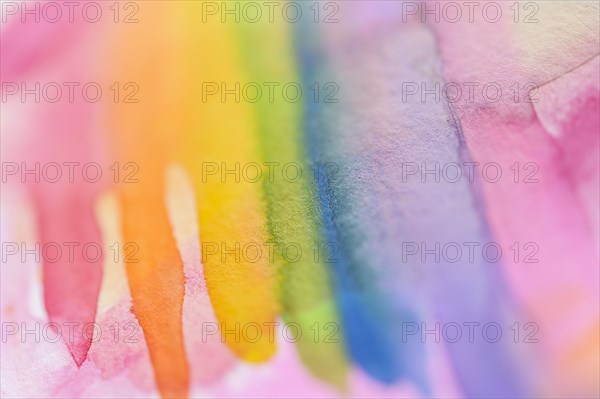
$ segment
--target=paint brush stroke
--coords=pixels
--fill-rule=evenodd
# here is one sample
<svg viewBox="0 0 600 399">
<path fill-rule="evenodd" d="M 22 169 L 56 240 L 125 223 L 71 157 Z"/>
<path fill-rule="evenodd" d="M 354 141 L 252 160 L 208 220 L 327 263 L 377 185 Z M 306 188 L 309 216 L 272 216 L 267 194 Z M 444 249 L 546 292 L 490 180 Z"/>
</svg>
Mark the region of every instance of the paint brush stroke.
<svg viewBox="0 0 600 399">
<path fill-rule="evenodd" d="M 251 362 L 267 361 L 277 349 L 271 332 L 280 306 L 275 294 L 275 271 L 265 255 L 254 263 L 241 256 L 236 247 L 242 248 L 249 243 L 257 243 L 264 254 L 268 253 L 264 198 L 260 185 L 243 181 L 233 172 L 222 175 L 222 167 L 230 171 L 261 159 L 257 148 L 256 125 L 248 105 L 236 102 L 230 93 L 228 101 L 221 102 L 219 96 L 212 102 L 202 98 L 203 82 L 225 83 L 230 90 L 236 83 L 247 81 L 237 57 L 233 27 L 215 20 L 198 24 L 202 19 L 200 3 L 186 2 L 168 8 L 165 12 L 177 26 L 162 38 L 168 57 L 163 75 L 156 77 L 164 80 L 162 89 L 166 88 L 169 103 L 164 106 L 168 116 L 164 121 L 170 128 L 173 142 L 178 143 L 177 159 L 184 165 L 192 180 L 196 196 L 203 267 L 207 289 L 219 324 L 221 337 L 238 357 Z M 255 341 L 241 337 L 242 331 L 254 331 L 258 328 L 259 338 Z M 211 176 L 206 165 L 217 167 L 219 171 Z"/>
<path fill-rule="evenodd" d="M 35 101 L 30 97 L 25 106 L 29 119 L 20 119 L 12 128 L 20 129 L 19 134 L 13 134 L 10 140 L 2 140 L 11 149 L 2 152 L 20 165 L 32 170 L 37 167 L 38 177 L 33 172 L 27 179 L 27 186 L 36 206 L 40 244 L 42 256 L 45 306 L 50 320 L 62 326 L 73 326 L 73 335 L 66 334 L 64 341 L 78 367 L 84 362 L 93 337 L 84 328 L 94 322 L 102 274 L 102 253 L 96 250 L 102 247 L 101 235 L 94 214 L 94 203 L 103 183 L 91 183 L 82 179 L 81 165 L 104 160 L 101 142 L 95 138 L 97 132 L 93 125 L 96 114 L 93 104 L 80 101 L 54 103 Z M 31 90 L 39 82 L 83 81 L 93 69 L 90 59 L 90 51 L 81 47 L 81 42 L 73 42 L 67 48 L 64 44 L 68 36 L 87 37 L 95 44 L 97 36 L 91 35 L 87 24 L 51 23 L 23 23 L 14 19 L 3 29 L 1 41 L 2 55 L 1 72 L 3 84 L 23 84 Z M 40 178 L 43 169 L 53 170 L 52 164 L 56 166 L 60 175 Z M 19 94 L 8 96 L 8 103 L 22 101 Z M 70 163 L 73 168 L 66 177 L 63 163 Z M 70 250 L 64 245 L 72 245 Z"/>
<path fill-rule="evenodd" d="M 189 389 L 189 368 L 184 346 L 182 319 L 185 279 L 182 260 L 177 248 L 168 216 L 165 200 L 166 165 L 172 160 L 174 148 L 171 133 L 173 129 L 161 116 L 171 99 L 164 96 L 161 85 L 164 81 L 158 73 L 167 70 L 167 60 L 158 55 L 170 44 L 164 41 L 163 32 L 156 27 L 167 23 L 164 3 L 154 3 L 145 8 L 144 19 L 135 25 L 135 29 L 121 25 L 113 30 L 104 50 L 107 56 L 119 61 L 106 72 L 111 81 L 120 82 L 131 77 L 140 89 L 137 103 L 123 103 L 111 104 L 107 129 L 111 135 L 115 156 L 121 170 L 118 188 L 122 212 L 123 240 L 123 253 L 132 300 L 132 310 L 142 327 L 152 363 L 158 388 L 163 397 L 186 397 Z M 121 37 L 126 30 L 130 40 L 122 42 Z"/>
</svg>

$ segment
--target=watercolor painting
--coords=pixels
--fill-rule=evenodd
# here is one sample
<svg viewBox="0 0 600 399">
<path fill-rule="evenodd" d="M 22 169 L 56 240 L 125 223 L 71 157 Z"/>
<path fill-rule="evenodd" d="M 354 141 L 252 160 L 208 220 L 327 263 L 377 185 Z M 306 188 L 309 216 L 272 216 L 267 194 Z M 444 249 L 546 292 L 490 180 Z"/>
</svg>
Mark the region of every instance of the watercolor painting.
<svg viewBox="0 0 600 399">
<path fill-rule="evenodd" d="M 1 230 L 1 397 L 14 398 L 595 398 L 600 396 L 600 5 L 597 0 L 545 1 L 404 1 L 400 0 L 220 1 L 188 0 L 2 1 L 0 26 Z"/>
</svg>

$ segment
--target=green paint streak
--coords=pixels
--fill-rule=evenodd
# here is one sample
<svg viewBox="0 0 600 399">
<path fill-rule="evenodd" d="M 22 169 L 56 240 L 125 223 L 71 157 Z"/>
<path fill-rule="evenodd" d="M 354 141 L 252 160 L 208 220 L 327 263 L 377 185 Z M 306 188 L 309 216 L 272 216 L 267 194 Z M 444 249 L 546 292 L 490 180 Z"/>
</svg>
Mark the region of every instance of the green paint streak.
<svg viewBox="0 0 600 399">
<path fill-rule="evenodd" d="M 344 390 L 348 368 L 339 320 L 328 275 L 325 245 L 314 179 L 314 170 L 304 150 L 302 127 L 303 98 L 314 95 L 301 81 L 295 65 L 290 25 L 283 22 L 270 23 L 264 16 L 259 23 L 238 23 L 239 47 L 249 80 L 259 83 L 262 90 L 262 98 L 254 104 L 260 147 L 266 162 L 278 162 L 280 166 L 274 166 L 274 174 L 265 167 L 262 181 L 266 198 L 269 232 L 274 243 L 278 274 L 283 318 L 287 324 L 298 323 L 303 333 L 297 345 L 300 357 L 309 370 L 317 377 Z M 283 85 L 293 81 L 303 86 L 302 99 L 295 103 L 285 101 L 281 96 Z M 269 90 L 263 82 L 277 82 L 272 102 L 269 97 Z M 302 169 L 302 177 L 296 182 L 292 182 L 296 169 Z M 288 168 L 287 179 L 282 176 L 283 165 L 298 165 Z M 298 245 L 303 251 L 298 261 L 290 263 L 296 256 Z M 289 249 L 287 257 L 280 256 L 287 245 Z M 247 92 L 251 98 L 256 94 L 253 88 Z M 289 96 L 295 96 L 295 90 L 290 87 Z"/>
</svg>

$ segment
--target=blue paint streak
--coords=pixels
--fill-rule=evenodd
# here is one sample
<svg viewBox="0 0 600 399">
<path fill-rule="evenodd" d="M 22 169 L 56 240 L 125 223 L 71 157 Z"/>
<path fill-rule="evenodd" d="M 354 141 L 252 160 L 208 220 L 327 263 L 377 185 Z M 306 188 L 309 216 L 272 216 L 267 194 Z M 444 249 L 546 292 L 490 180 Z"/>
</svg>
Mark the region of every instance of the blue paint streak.
<svg viewBox="0 0 600 399">
<path fill-rule="evenodd" d="M 341 319 L 345 336 L 345 343 L 352 359 L 374 378 L 388 384 L 395 382 L 404 374 L 404 367 L 397 355 L 396 343 L 392 333 L 386 325 L 382 307 L 373 293 L 359 286 L 365 282 L 356 281 L 357 270 L 361 268 L 360 260 L 352 260 L 347 257 L 348 252 L 344 241 L 340 239 L 335 223 L 335 213 L 332 195 L 334 184 L 329 178 L 325 169 L 320 167 L 315 174 L 319 206 L 322 216 L 324 235 L 327 243 L 334 243 L 338 249 L 335 262 L 329 272 L 332 279 L 333 289 Z M 301 29 L 295 37 L 297 54 L 301 67 L 301 76 L 306 88 L 317 80 L 318 65 L 325 61 L 316 52 L 318 48 L 316 41 L 311 41 L 311 34 Z M 320 118 L 318 106 L 311 98 L 305 101 L 304 127 L 308 154 L 311 161 L 319 165 L 321 161 L 319 131 L 323 132 L 323 124 L 316 123 Z"/>
</svg>

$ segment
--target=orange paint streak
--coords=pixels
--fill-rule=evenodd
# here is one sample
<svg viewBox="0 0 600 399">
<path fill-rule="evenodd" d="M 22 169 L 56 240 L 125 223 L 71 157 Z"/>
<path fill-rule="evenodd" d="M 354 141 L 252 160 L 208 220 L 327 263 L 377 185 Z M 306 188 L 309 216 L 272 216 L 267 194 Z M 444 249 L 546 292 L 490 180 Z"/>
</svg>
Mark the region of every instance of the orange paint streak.
<svg viewBox="0 0 600 399">
<path fill-rule="evenodd" d="M 157 385 L 163 397 L 186 397 L 189 383 L 189 374 L 183 340 L 182 323 L 182 311 L 184 291 L 184 281 L 183 266 L 173 239 L 162 199 L 162 187 L 148 184 L 144 184 L 134 190 L 129 190 L 122 196 L 123 218 L 123 235 L 125 243 L 134 242 L 135 246 L 126 247 L 124 252 L 126 269 L 133 301 L 133 310 L 143 330 L 156 376 Z"/>
<path fill-rule="evenodd" d="M 153 367 L 158 389 L 163 397 L 187 397 L 190 381 L 190 373 L 184 346 L 182 317 L 185 281 L 182 259 L 179 254 L 169 221 L 165 200 L 165 170 L 170 158 L 170 143 L 175 141 L 168 124 L 157 123 L 156 116 L 163 114 L 170 99 L 163 94 L 165 58 L 157 54 L 167 54 L 170 43 L 162 38 L 167 3 L 154 3 L 145 8 L 139 23 L 128 25 L 123 24 L 116 27 L 109 41 L 108 57 L 118 61 L 114 70 L 108 72 L 107 80 L 119 83 L 121 89 L 119 102 L 112 105 L 108 129 L 112 137 L 119 164 L 118 189 L 122 212 L 123 244 L 120 248 L 124 261 L 133 303 L 132 310 L 143 330 Z M 135 83 L 138 90 L 132 98 L 138 102 L 124 102 L 125 96 L 132 93 L 133 89 L 124 87 L 129 82 Z"/>
</svg>

